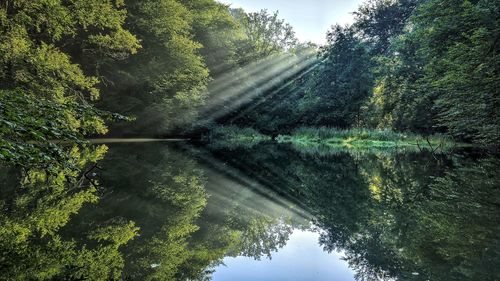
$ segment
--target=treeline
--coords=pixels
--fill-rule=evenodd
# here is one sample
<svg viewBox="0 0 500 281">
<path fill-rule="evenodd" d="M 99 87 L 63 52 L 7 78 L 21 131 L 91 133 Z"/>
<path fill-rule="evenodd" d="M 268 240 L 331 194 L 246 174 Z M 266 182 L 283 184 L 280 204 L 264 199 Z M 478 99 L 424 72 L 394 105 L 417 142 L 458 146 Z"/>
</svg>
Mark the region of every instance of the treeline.
<svg viewBox="0 0 500 281">
<path fill-rule="evenodd" d="M 368 0 L 355 13 L 356 21 L 350 26 L 333 26 L 327 36 L 328 42 L 315 58 L 316 46 L 298 42 L 290 25 L 279 19 L 278 14 L 265 11 L 248 13 L 211 0 L 110 0 L 26 1 L 1 1 L 0 13 L 0 158 L 17 164 L 47 162 L 64 154 L 49 140 L 77 142 L 87 137 L 109 133 L 109 121 L 127 120 L 110 125 L 113 136 L 163 136 L 184 133 L 194 128 L 209 127 L 216 122 L 254 128 L 269 134 L 287 133 L 300 126 L 345 128 L 360 127 L 409 131 L 422 134 L 446 133 L 458 140 L 487 145 L 498 145 L 500 141 L 498 57 L 499 2 L 491 0 L 470 1 L 464 0 Z"/>
<path fill-rule="evenodd" d="M 2 160 L 20 164 L 47 162 L 63 156 L 60 147 L 48 141 L 81 141 L 86 137 L 109 133 L 109 121 L 128 120 L 111 125 L 112 135 L 129 136 L 162 136 L 185 131 L 189 124 L 194 124 L 199 110 L 211 96 L 207 88 L 212 80 L 232 70 L 241 68 L 251 62 L 293 49 L 298 45 L 291 26 L 278 18 L 277 13 L 271 14 L 264 10 L 257 13 L 248 13 L 211 0 L 103 0 L 29 1 L 0 1 L 0 156 Z"/>
<path fill-rule="evenodd" d="M 491 0 L 472 1 L 468 0 L 367 0 L 355 13 L 355 22 L 348 26 L 333 25 L 327 36 L 328 43 L 320 49 L 318 66 L 307 77 L 299 79 L 252 110 L 244 107 L 237 112 L 220 120 L 222 122 L 257 128 L 266 133 L 288 132 L 298 127 L 317 127 L 322 126 L 344 128 L 363 127 L 420 133 L 425 135 L 439 133 L 448 134 L 457 140 L 490 146 L 500 144 L 500 89 L 499 66 L 500 2 Z"/>
</svg>

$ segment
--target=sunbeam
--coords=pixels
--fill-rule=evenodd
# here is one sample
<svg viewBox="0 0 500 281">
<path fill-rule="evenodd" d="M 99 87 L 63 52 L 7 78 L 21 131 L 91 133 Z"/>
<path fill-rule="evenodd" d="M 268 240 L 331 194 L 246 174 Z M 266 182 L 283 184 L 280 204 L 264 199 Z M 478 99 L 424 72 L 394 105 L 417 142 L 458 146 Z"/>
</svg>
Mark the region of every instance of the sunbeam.
<svg viewBox="0 0 500 281">
<path fill-rule="evenodd" d="M 259 100 L 255 102 L 250 106 L 241 111 L 238 115 L 232 118 L 232 120 L 235 120 L 258 107 L 258 106 L 262 104 L 280 92 L 284 89 L 289 86 L 297 80 L 302 78 L 309 74 L 315 69 L 319 66 L 317 62 L 310 67 L 291 80 L 286 83 L 275 90 L 264 96 Z M 295 92 L 299 91 L 301 89 L 297 89 Z"/>
<path fill-rule="evenodd" d="M 283 82 L 285 86 L 291 84 L 290 79 L 298 75 L 301 77 L 314 69 L 317 62 L 315 50 L 309 49 L 297 54 L 286 54 L 279 56 L 273 56 L 258 62 L 252 63 L 241 69 L 225 75 L 214 81 L 209 89 L 210 93 L 210 98 L 200 111 L 200 122 L 209 122 L 225 115 L 257 97 L 271 91 L 272 95 L 276 90 L 272 91 L 274 87 L 278 86 Z M 284 86 L 280 86 L 280 90 Z"/>
</svg>

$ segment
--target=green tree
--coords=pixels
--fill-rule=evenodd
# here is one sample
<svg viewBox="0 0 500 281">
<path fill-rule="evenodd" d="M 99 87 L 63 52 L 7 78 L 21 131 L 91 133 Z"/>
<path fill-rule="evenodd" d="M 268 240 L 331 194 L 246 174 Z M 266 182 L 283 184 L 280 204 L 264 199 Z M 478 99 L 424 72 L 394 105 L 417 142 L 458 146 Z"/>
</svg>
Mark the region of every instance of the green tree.
<svg viewBox="0 0 500 281">
<path fill-rule="evenodd" d="M 354 12 L 355 18 L 354 28 L 360 33 L 360 35 L 371 45 L 371 55 L 389 54 L 389 48 L 392 40 L 403 33 L 408 21 L 414 10 L 423 0 L 399 0 L 395 1 L 389 0 L 367 0 Z"/>
<path fill-rule="evenodd" d="M 105 71 L 110 74 L 109 93 L 103 101 L 102 106 L 111 111 L 118 112 L 136 117 L 136 122 L 119 124 L 112 129 L 119 134 L 144 134 L 153 135 L 166 134 L 171 130 L 188 125 L 196 115 L 196 107 L 202 104 L 205 98 L 205 88 L 208 81 L 209 73 L 199 51 L 203 46 L 192 38 L 193 12 L 176 0 L 150 0 L 141 2 L 133 1 L 126 2 L 129 14 L 126 24 L 131 31 L 140 39 L 143 47 L 139 53 L 120 63 L 111 66 Z"/>
<path fill-rule="evenodd" d="M 0 87 L 2 103 L 0 108 L 2 119 L 0 135 L 2 139 L 10 139 L 21 143 L 26 141 L 26 136 L 20 136 L 22 129 L 26 126 L 36 126 L 28 130 L 44 133 L 44 127 L 50 127 L 55 132 L 59 131 L 72 132 L 56 135 L 57 139 L 69 140 L 84 135 L 107 132 L 103 117 L 89 104 L 99 97 L 99 78 L 96 71 L 86 71 L 89 66 L 78 65 L 78 58 L 85 53 L 93 53 L 96 57 L 111 59 L 136 53 L 140 46 L 136 38 L 123 27 L 126 16 L 123 1 L 83 1 L 75 0 L 66 2 L 56 1 L 3 1 L 0 10 Z M 42 111 L 36 115 L 43 120 L 27 120 L 26 118 L 13 116 L 8 112 L 10 106 L 16 107 L 16 103 L 18 108 L 29 106 L 25 110 L 31 112 Z M 22 153 L 22 146 L 14 145 L 9 141 L 2 141 L 1 146 L 3 158 L 8 160 L 16 158 L 15 153 Z M 48 118 L 55 115 L 65 116 L 66 123 L 57 122 L 43 127 L 44 117 Z M 39 98 L 44 106 L 40 106 L 32 101 Z M 25 101 L 17 96 L 24 96 Z"/>
<path fill-rule="evenodd" d="M 244 37 L 244 33 L 241 24 L 232 15 L 229 6 L 212 0 L 199 0 L 193 1 L 186 0 L 181 1 L 193 14 L 193 19 L 192 28 L 194 37 L 202 46 L 200 53 L 210 71 L 210 76 L 215 79 L 219 76 L 231 71 L 237 67 L 239 54 L 237 53 L 238 47 Z"/>
<path fill-rule="evenodd" d="M 498 113 L 498 98 L 497 91 L 499 80 L 495 73 L 498 68 L 498 48 L 495 35 L 498 31 L 498 4 L 494 1 L 436 1 L 424 1 L 415 9 L 407 22 L 403 34 L 390 40 L 389 53 L 378 59 L 379 63 L 376 73 L 377 83 L 371 99 L 366 108 L 367 123 L 373 126 L 390 127 L 399 130 L 409 130 L 423 133 L 446 132 L 459 140 L 488 145 L 498 145 L 499 126 Z M 358 25 L 362 30 L 366 25 L 364 20 Z"/>
<path fill-rule="evenodd" d="M 232 11 L 235 18 L 241 23 L 245 36 L 239 44 L 238 54 L 242 65 L 262 59 L 291 49 L 297 45 L 298 41 L 295 36 L 292 26 L 279 17 L 278 10 L 270 15 L 267 10 L 262 10 L 258 12 L 246 13 L 242 9 L 237 9 Z"/>
<path fill-rule="evenodd" d="M 368 98 L 371 91 L 372 81 L 370 70 L 371 63 L 367 47 L 356 35 L 353 27 L 342 27 L 337 25 L 332 28 L 327 37 L 329 43 L 321 50 L 320 57 L 321 62 L 312 76 L 309 87 L 301 105 L 305 110 L 303 123 L 318 126 L 332 126 L 346 128 L 359 125 L 361 116 L 361 107 L 364 101 Z"/>
<path fill-rule="evenodd" d="M 414 22 L 422 49 L 426 54 L 426 85 L 429 91 L 434 92 L 437 97 L 435 106 L 438 111 L 438 125 L 445 127 L 450 134 L 458 139 L 471 141 L 485 144 L 499 144 L 500 116 L 498 88 L 500 84 L 500 79 L 497 74 L 500 57 L 497 37 L 500 20 L 499 16 L 500 4 L 496 1 L 486 1 L 431 1 L 421 6 Z"/>
</svg>

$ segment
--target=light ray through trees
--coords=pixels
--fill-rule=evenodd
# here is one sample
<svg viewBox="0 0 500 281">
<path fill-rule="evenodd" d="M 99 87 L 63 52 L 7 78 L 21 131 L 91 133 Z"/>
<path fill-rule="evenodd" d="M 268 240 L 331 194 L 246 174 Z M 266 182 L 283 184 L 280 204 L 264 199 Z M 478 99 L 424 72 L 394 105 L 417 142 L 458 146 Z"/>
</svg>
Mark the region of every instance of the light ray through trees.
<svg viewBox="0 0 500 281">
<path fill-rule="evenodd" d="M 233 72 L 226 74 L 215 80 L 209 88 L 211 98 L 200 111 L 200 122 L 207 122 L 219 118 L 245 104 L 277 87 L 282 88 L 291 83 L 296 79 L 302 77 L 304 72 L 309 73 L 317 63 L 315 52 L 312 48 L 293 55 L 286 53 L 281 55 L 273 56 L 257 62 L 251 63 L 244 67 Z"/>
</svg>

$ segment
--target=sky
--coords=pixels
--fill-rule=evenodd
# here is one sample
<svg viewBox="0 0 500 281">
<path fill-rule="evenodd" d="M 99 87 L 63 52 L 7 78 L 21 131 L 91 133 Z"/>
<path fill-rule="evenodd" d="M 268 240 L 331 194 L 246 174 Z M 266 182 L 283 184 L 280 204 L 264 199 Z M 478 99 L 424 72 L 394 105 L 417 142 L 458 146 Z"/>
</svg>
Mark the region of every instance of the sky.
<svg viewBox="0 0 500 281">
<path fill-rule="evenodd" d="M 270 12 L 278 10 L 280 17 L 284 19 L 293 26 L 298 39 L 304 42 L 309 41 L 319 44 L 324 44 L 326 41 L 326 33 L 332 25 L 338 23 L 343 25 L 354 22 L 352 13 L 364 0 L 218 0 L 223 3 L 229 4 L 234 8 L 242 8 L 249 12 L 255 12 L 265 8 Z"/>
</svg>

